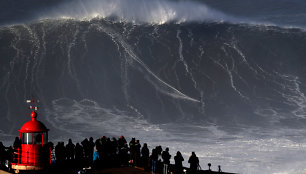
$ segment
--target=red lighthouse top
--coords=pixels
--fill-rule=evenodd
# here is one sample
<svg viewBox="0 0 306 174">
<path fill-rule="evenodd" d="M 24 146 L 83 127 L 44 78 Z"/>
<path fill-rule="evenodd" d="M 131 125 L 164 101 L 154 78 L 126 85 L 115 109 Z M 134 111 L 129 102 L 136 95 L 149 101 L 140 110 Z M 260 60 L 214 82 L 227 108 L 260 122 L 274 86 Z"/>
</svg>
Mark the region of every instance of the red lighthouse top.
<svg viewBox="0 0 306 174">
<path fill-rule="evenodd" d="M 31 102 L 32 102 L 32 106 L 30 106 L 30 109 L 32 109 L 32 113 L 31 114 L 32 120 L 25 123 L 19 131 L 19 132 L 26 133 L 43 132 L 47 132 L 48 130 L 45 125 L 41 122 L 37 120 L 36 121 L 37 115 L 38 114 L 34 111 L 38 109 L 37 108 L 34 104 L 35 101 L 33 100 L 27 101 L 28 103 Z"/>
</svg>

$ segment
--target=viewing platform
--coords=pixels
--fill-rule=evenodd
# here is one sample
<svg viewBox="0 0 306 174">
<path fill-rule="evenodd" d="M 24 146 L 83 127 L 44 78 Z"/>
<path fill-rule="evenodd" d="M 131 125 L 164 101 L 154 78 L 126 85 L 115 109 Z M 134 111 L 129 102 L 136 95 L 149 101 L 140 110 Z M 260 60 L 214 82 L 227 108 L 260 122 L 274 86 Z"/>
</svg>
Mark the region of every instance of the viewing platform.
<svg viewBox="0 0 306 174">
<path fill-rule="evenodd" d="M 142 168 L 136 167 L 115 167 L 117 168 L 112 168 L 93 170 L 89 170 L 85 173 L 94 174 L 152 174 L 152 172 L 150 171 L 146 171 Z M 46 171 L 41 171 L 42 174 L 50 174 L 55 172 L 58 174 L 74 174 L 78 173 L 78 171 L 72 170 L 68 170 L 60 171 L 62 170 L 52 169 L 54 170 Z M 202 171 L 198 171 L 197 174 L 235 174 L 233 173 L 220 172 L 205 170 L 200 170 Z M 0 174 L 10 174 L 12 173 L 2 170 L 0 170 Z"/>
</svg>

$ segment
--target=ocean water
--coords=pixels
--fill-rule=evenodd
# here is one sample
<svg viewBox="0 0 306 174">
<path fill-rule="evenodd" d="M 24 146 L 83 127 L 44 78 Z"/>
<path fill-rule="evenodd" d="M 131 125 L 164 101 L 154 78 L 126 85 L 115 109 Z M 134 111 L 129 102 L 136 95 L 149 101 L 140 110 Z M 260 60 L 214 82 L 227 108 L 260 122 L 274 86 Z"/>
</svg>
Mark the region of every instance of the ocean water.
<svg viewBox="0 0 306 174">
<path fill-rule="evenodd" d="M 305 2 L 297 0 L 239 1 L 212 0 L 182 1 L 158 0 L 154 1 L 142 0 L 125 0 L 54 1 L 42 2 L 37 0 L 25 1 L 2 1 L 0 7 L 0 110 L 2 114 L 0 118 L 0 138 L 7 146 L 11 144 L 23 123 L 30 120 L 30 113 L 25 102 L 28 98 L 39 98 L 38 119 L 44 122 L 50 130 L 50 141 L 66 141 L 71 137 L 75 143 L 91 136 L 97 138 L 104 135 L 117 137 L 121 135 L 138 138 L 142 143 L 147 142 L 151 148 L 157 145 L 170 148 L 172 156 L 179 150 L 184 155 L 186 167 L 190 152 L 195 151 L 200 160 L 201 169 L 207 169 L 207 163 L 212 163 L 212 169 L 217 171 L 217 166 L 221 165 L 223 171 L 249 174 L 266 173 L 306 173 L 306 135 L 306 122 L 305 71 L 306 59 Z"/>
</svg>

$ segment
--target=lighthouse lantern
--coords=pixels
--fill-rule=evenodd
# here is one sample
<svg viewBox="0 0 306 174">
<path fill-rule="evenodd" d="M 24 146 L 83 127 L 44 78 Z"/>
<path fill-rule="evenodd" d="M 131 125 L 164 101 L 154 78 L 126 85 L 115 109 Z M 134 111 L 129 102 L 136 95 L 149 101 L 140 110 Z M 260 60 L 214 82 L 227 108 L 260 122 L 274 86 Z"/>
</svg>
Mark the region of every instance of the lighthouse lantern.
<svg viewBox="0 0 306 174">
<path fill-rule="evenodd" d="M 31 115 L 32 120 L 25 123 L 19 130 L 20 134 L 21 146 L 19 149 L 15 149 L 17 152 L 17 158 L 13 164 L 12 162 L 12 169 L 18 172 L 20 170 L 41 170 L 50 164 L 50 147 L 48 147 L 48 130 L 44 124 L 36 119 L 38 114 L 36 112 L 37 108 L 34 104 L 35 100 L 31 100 L 32 104 L 29 108 L 32 110 Z"/>
</svg>

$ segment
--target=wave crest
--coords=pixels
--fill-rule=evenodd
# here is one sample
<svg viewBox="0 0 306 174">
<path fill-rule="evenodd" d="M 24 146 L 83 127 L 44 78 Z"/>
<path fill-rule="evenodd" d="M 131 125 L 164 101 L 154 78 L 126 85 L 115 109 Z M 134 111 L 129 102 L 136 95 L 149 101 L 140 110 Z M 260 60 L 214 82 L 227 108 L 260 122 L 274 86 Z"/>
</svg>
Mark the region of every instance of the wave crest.
<svg viewBox="0 0 306 174">
<path fill-rule="evenodd" d="M 79 1 L 67 2 L 57 7 L 51 13 L 51 17 L 60 18 L 89 19 L 98 18 L 115 17 L 122 21 L 139 23 L 162 24 L 173 21 L 177 23 L 199 21 L 199 22 L 208 21 L 221 22 L 225 20 L 230 22 L 233 18 L 229 17 L 222 13 L 212 9 L 208 8 L 205 4 L 196 2 L 185 1 L 173 2 L 175 1 L 161 0 L 152 1 L 144 0 L 128 0 L 130 1 L 122 0 L 89 0 L 87 1 Z M 43 18 L 50 17 L 50 15 L 46 16 Z"/>
</svg>

